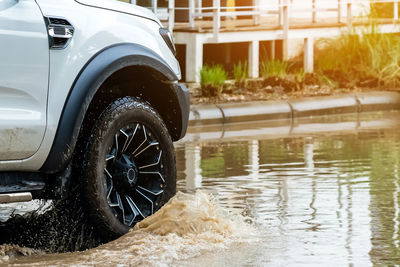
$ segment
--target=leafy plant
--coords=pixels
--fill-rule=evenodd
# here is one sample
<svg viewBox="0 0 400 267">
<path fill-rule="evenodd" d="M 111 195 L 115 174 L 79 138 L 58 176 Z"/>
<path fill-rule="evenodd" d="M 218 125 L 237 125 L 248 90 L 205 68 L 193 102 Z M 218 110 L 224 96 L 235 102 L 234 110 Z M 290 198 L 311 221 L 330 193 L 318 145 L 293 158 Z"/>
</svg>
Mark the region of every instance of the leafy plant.
<svg viewBox="0 0 400 267">
<path fill-rule="evenodd" d="M 248 75 L 248 64 L 246 60 L 243 64 L 240 60 L 238 63 L 234 65 L 233 70 L 234 77 L 235 81 L 238 85 L 244 86 L 249 76 Z"/>
<path fill-rule="evenodd" d="M 289 68 L 290 67 L 288 62 L 286 61 L 282 61 L 274 59 L 270 60 L 265 60 L 261 62 L 261 73 L 262 77 L 266 78 L 273 77 L 277 77 L 281 78 L 287 75 Z"/>
<path fill-rule="evenodd" d="M 218 96 L 222 93 L 223 89 L 223 86 L 226 80 L 227 80 L 228 74 L 223 68 L 221 65 L 208 66 L 206 65 L 201 69 L 200 74 L 200 82 L 203 96 Z"/>
<path fill-rule="evenodd" d="M 325 39 L 320 41 L 316 46 L 321 48 L 316 51 L 316 70 L 323 73 L 329 71 L 333 71 L 342 77 L 335 77 L 336 80 L 351 78 L 361 84 L 366 84 L 370 81 L 371 86 L 377 86 L 396 87 L 400 85 L 400 36 L 393 34 L 385 34 L 380 32 L 376 24 L 372 23 L 360 33 L 354 30 L 352 34 L 346 34 L 334 39 Z"/>
<path fill-rule="evenodd" d="M 303 68 L 298 68 L 300 69 L 296 69 L 294 73 L 295 79 L 297 82 L 302 83 L 305 79 L 306 73 L 305 73 Z"/>
<path fill-rule="evenodd" d="M 371 0 L 369 11 L 369 17 L 372 18 L 376 19 L 377 18 L 393 18 L 394 16 L 394 3 L 373 3 Z"/>
</svg>

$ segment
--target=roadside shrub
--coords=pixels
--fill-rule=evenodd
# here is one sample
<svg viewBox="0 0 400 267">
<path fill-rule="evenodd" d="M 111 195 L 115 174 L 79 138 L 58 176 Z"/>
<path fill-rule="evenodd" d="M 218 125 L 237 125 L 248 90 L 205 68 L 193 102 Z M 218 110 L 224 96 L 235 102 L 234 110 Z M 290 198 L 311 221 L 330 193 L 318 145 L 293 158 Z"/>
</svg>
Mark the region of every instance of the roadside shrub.
<svg viewBox="0 0 400 267">
<path fill-rule="evenodd" d="M 302 83 L 309 80 L 307 80 L 307 79 L 309 75 L 307 74 L 309 73 L 305 73 L 303 68 L 299 68 L 295 70 L 294 73 L 295 78 L 298 83 Z"/>
<path fill-rule="evenodd" d="M 370 10 L 369 17 L 372 18 L 393 18 L 394 16 L 394 3 L 370 3 Z"/>
<path fill-rule="evenodd" d="M 234 65 L 233 70 L 233 71 L 235 82 L 237 86 L 246 86 L 246 81 L 248 78 L 248 64 L 246 60 L 243 64 L 240 60 L 238 63 Z"/>
<path fill-rule="evenodd" d="M 262 77 L 266 78 L 273 77 L 277 77 L 281 78 L 285 76 L 288 72 L 289 67 L 289 63 L 285 61 L 275 60 L 277 59 L 274 59 L 270 60 L 265 60 L 261 62 L 261 73 Z"/>
<path fill-rule="evenodd" d="M 346 81 L 363 86 L 375 86 L 396 87 L 400 85 L 400 36 L 393 34 L 387 34 L 381 33 L 376 25 L 372 24 L 359 34 L 348 34 L 332 39 L 322 39 L 316 46 L 321 48 L 316 50 L 316 70 L 334 80 L 339 82 L 340 86 L 346 85 L 341 81 Z"/>
<path fill-rule="evenodd" d="M 201 91 L 203 96 L 218 96 L 222 93 L 223 89 L 223 86 L 226 80 L 227 80 L 228 74 L 223 68 L 221 65 L 209 66 L 205 65 L 207 66 L 203 66 L 200 72 L 200 77 Z"/>
</svg>

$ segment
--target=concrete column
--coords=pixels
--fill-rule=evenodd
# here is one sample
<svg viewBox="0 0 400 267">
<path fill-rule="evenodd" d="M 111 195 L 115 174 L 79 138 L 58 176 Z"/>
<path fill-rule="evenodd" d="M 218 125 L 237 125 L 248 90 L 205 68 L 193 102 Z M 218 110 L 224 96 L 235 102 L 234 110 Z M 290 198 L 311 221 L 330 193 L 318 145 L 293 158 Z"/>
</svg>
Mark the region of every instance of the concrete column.
<svg viewBox="0 0 400 267">
<path fill-rule="evenodd" d="M 304 39 L 304 63 L 303 61 L 304 66 L 304 70 L 306 73 L 310 73 L 314 71 L 314 44 L 313 37 L 309 37 Z"/>
<path fill-rule="evenodd" d="M 200 82 L 200 69 L 202 68 L 203 62 L 203 44 L 202 40 L 198 34 L 193 34 L 189 40 L 186 46 L 186 81 L 189 82 Z"/>
<path fill-rule="evenodd" d="M 393 2 L 394 8 L 394 15 L 393 13 L 394 17 L 393 16 L 394 20 L 398 20 L 399 19 L 398 14 L 398 4 L 399 4 L 398 0 L 394 0 L 394 4 Z"/>
<path fill-rule="evenodd" d="M 135 4 L 136 6 L 136 0 L 130 0 L 131 5 L 132 4 Z"/>
<path fill-rule="evenodd" d="M 248 63 L 249 69 L 249 77 L 252 78 L 258 78 L 259 76 L 259 41 L 251 41 L 249 44 L 249 57 L 248 55 L 249 61 L 248 59 L 249 65 Z"/>
<path fill-rule="evenodd" d="M 342 0 L 338 0 L 338 23 L 341 23 L 342 19 Z"/>
<path fill-rule="evenodd" d="M 198 145 L 192 143 L 189 143 L 185 144 L 185 163 L 186 185 L 186 189 L 188 190 L 192 190 L 197 188 L 201 186 L 202 182 L 201 167 L 201 147 Z"/>
</svg>

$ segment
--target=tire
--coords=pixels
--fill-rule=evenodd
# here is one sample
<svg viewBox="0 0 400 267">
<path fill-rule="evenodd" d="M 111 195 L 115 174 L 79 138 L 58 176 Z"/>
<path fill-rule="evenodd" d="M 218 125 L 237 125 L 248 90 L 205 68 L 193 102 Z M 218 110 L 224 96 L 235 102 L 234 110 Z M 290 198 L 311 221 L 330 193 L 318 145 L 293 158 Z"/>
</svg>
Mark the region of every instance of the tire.
<svg viewBox="0 0 400 267">
<path fill-rule="evenodd" d="M 130 97 L 125 97 L 110 104 L 97 120 L 90 136 L 84 158 L 84 165 L 82 181 L 82 191 L 84 202 L 87 206 L 88 215 L 103 236 L 109 239 L 116 238 L 124 234 L 138 222 L 156 211 L 176 193 L 176 164 L 172 140 L 164 123 L 156 111 L 146 103 Z"/>
</svg>

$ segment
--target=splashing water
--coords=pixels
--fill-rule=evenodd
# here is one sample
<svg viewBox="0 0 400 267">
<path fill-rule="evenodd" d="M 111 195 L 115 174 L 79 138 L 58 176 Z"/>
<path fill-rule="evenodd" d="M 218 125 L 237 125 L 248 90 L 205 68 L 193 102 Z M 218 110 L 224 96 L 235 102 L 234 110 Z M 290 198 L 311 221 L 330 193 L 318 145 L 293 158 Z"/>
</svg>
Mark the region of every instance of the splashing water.
<svg viewBox="0 0 400 267">
<path fill-rule="evenodd" d="M 212 195 L 208 195 L 198 190 L 195 195 L 184 194 L 180 192 L 165 205 L 160 211 L 138 223 L 134 228 L 134 230 L 140 230 L 151 233 L 160 235 L 175 234 L 179 236 L 196 235 L 209 232 L 225 237 L 233 236 L 236 224 L 232 224 L 232 220 L 227 213 L 219 207 L 217 202 Z"/>
<path fill-rule="evenodd" d="M 27 256 L 44 254 L 41 251 L 28 248 L 23 248 L 19 246 L 15 245 L 12 245 L 6 244 L 4 245 L 0 245 L 0 264 L 5 263 L 7 263 L 10 259 L 11 258 L 12 259 L 16 257 Z"/>
<path fill-rule="evenodd" d="M 157 212 L 136 225 L 133 230 L 117 240 L 88 251 L 62 254 L 50 254 L 43 256 L 31 258 L 23 258 L 16 260 L 13 264 L 46 265 L 102 264 L 107 265 L 124 264 L 136 266 L 167 266 L 174 262 L 198 256 L 211 251 L 221 251 L 234 243 L 250 242 L 249 236 L 254 236 L 254 230 L 241 215 L 230 213 L 220 208 L 216 200 L 211 195 L 198 191 L 194 194 L 179 193 L 174 197 Z"/>
</svg>

